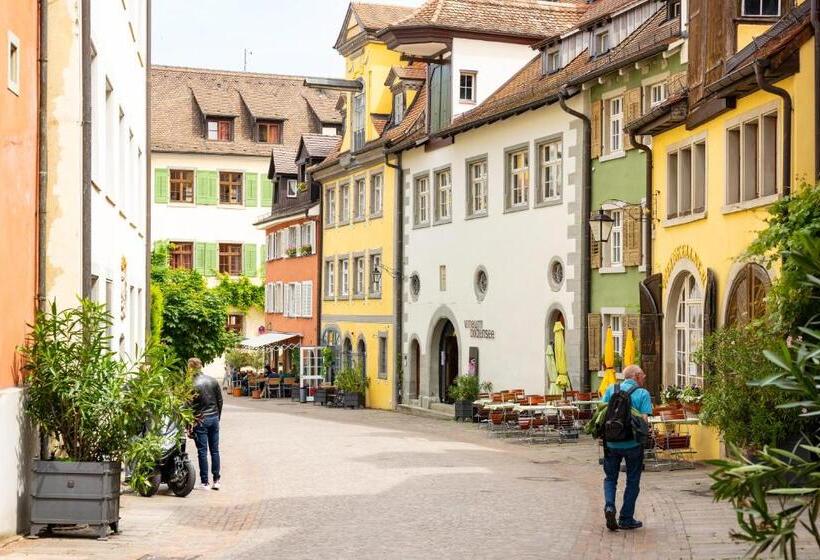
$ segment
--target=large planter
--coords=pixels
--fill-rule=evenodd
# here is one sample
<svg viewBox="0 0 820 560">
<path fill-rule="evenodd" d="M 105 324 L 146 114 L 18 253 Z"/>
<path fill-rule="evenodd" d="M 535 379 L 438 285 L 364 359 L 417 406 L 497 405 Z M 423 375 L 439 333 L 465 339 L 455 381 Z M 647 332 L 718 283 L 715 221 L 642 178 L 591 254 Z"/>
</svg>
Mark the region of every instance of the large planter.
<svg viewBox="0 0 820 560">
<path fill-rule="evenodd" d="M 365 401 L 363 393 L 353 393 L 347 392 L 342 395 L 343 403 L 343 407 L 358 408 L 363 407 Z"/>
<path fill-rule="evenodd" d="M 466 400 L 461 401 L 456 401 L 454 405 L 455 409 L 455 420 L 465 420 L 471 422 L 475 420 L 474 415 L 473 405 L 472 401 Z"/>
<path fill-rule="evenodd" d="M 34 460 L 32 490 L 30 536 L 37 536 L 41 530 L 49 528 L 54 525 L 88 525 L 96 530 L 98 538 L 106 539 L 110 531 L 118 532 L 121 467 L 119 462 L 69 462 Z"/>
</svg>

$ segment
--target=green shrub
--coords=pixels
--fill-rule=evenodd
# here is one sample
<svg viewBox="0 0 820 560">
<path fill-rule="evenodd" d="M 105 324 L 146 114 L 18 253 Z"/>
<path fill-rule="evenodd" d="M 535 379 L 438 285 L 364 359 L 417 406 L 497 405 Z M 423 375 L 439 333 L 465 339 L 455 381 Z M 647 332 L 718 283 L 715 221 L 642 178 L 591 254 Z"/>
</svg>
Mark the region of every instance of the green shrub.
<svg viewBox="0 0 820 560">
<path fill-rule="evenodd" d="M 336 375 L 335 385 L 338 389 L 347 393 L 359 393 L 364 394 L 369 384 L 369 380 L 364 377 L 360 368 L 355 368 L 349 367 L 344 369 Z"/>
<path fill-rule="evenodd" d="M 478 397 L 480 387 L 479 384 L 478 376 L 474 375 L 462 375 L 457 377 L 455 381 L 449 389 L 449 397 L 455 401 L 475 401 Z"/>
</svg>

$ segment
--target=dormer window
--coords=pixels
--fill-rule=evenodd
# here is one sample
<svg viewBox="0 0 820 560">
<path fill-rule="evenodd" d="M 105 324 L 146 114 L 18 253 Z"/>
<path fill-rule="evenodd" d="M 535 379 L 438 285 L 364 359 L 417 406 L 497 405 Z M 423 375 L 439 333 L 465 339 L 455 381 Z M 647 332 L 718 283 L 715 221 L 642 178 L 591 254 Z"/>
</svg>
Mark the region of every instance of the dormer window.
<svg viewBox="0 0 820 560">
<path fill-rule="evenodd" d="M 282 131 L 283 127 L 281 122 L 275 121 L 257 121 L 257 139 L 259 143 L 282 144 Z"/>
<path fill-rule="evenodd" d="M 609 30 L 602 30 L 595 33 L 594 38 L 594 45 L 595 55 L 598 56 L 604 54 L 609 51 L 610 47 L 609 40 Z"/>
<path fill-rule="evenodd" d="M 544 55 L 545 65 L 544 69 L 546 74 L 550 74 L 556 72 L 560 69 L 560 53 L 558 48 L 554 48 L 549 50 L 545 51 Z"/>
<path fill-rule="evenodd" d="M 352 108 L 352 141 L 353 151 L 358 151 L 364 146 L 365 140 L 365 98 L 364 93 L 354 94 Z"/>
<path fill-rule="evenodd" d="M 681 0 L 669 0 L 668 2 L 667 19 L 671 20 L 676 18 L 681 15 Z"/>
<path fill-rule="evenodd" d="M 207 140 L 224 141 L 229 141 L 233 140 L 233 120 L 224 118 L 209 118 L 206 119 Z"/>
<path fill-rule="evenodd" d="M 393 99 L 393 123 L 396 124 L 400 123 L 404 119 L 405 105 L 405 95 L 403 90 L 399 90 L 394 92 Z"/>
<path fill-rule="evenodd" d="M 742 15 L 749 17 L 779 17 L 781 10 L 781 0 L 743 0 L 742 5 Z"/>
<path fill-rule="evenodd" d="M 465 102 L 472 103 L 476 102 L 476 73 L 469 71 L 460 71 L 459 92 L 459 97 L 460 101 Z"/>
</svg>

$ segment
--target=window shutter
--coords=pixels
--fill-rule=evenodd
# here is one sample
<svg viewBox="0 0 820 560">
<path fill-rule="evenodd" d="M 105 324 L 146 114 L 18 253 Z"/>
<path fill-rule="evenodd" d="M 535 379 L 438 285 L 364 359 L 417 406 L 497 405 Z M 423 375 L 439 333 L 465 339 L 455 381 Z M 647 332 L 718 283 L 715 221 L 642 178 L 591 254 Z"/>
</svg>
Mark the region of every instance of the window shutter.
<svg viewBox="0 0 820 560">
<path fill-rule="evenodd" d="M 603 105 L 601 100 L 597 100 L 592 103 L 591 110 L 591 158 L 595 159 L 600 157 L 601 153 L 602 125 L 602 109 Z"/>
<path fill-rule="evenodd" d="M 271 309 L 271 284 L 266 282 L 265 287 L 265 313 L 269 313 Z"/>
<path fill-rule="evenodd" d="M 267 248 L 267 244 L 260 244 L 258 250 L 258 271 L 261 277 L 265 279 L 266 273 L 266 266 L 265 268 L 266 259 L 265 257 Z"/>
<path fill-rule="evenodd" d="M 311 221 L 309 224 L 309 242 L 312 248 L 312 254 L 317 254 L 316 237 L 316 222 Z"/>
<path fill-rule="evenodd" d="M 288 285 L 284 285 L 284 291 L 283 289 L 284 294 L 283 305 L 283 313 L 285 317 L 290 317 L 290 298 L 291 294 L 290 292 L 291 284 L 286 284 Z"/>
<path fill-rule="evenodd" d="M 216 205 L 218 200 L 218 188 L 217 183 L 218 181 L 217 172 L 213 171 L 198 170 L 196 173 L 196 203 L 203 205 Z"/>
<path fill-rule="evenodd" d="M 705 337 L 714 332 L 717 326 L 717 293 L 716 276 L 713 270 L 707 269 L 707 276 L 706 287 L 704 296 L 703 323 L 703 336 Z"/>
<path fill-rule="evenodd" d="M 294 283 L 294 292 L 293 296 L 294 300 L 294 317 L 302 317 L 302 300 L 301 302 L 302 294 L 301 283 Z"/>
<path fill-rule="evenodd" d="M 249 207 L 253 207 L 257 206 L 258 200 L 258 174 L 254 173 L 244 173 L 244 198 L 245 206 Z"/>
<path fill-rule="evenodd" d="M 160 204 L 165 204 L 169 202 L 169 169 L 155 169 L 154 188 L 154 202 Z"/>
<path fill-rule="evenodd" d="M 206 245 L 208 244 L 196 242 L 194 244 L 194 270 L 204 275 L 206 271 Z"/>
<path fill-rule="evenodd" d="M 626 112 L 625 117 L 625 125 L 639 118 L 641 115 L 642 87 L 636 87 L 631 89 L 627 90 L 625 97 Z M 624 136 L 624 144 L 626 149 L 630 149 L 633 147 L 630 140 L 629 135 L 625 131 Z"/>
<path fill-rule="evenodd" d="M 302 317 L 312 317 L 312 300 L 313 296 L 312 291 L 312 282 L 304 282 L 302 286 Z"/>
<path fill-rule="evenodd" d="M 634 205 L 625 208 L 623 214 L 623 223 L 624 239 L 623 243 L 624 249 L 624 266 L 640 266 L 642 253 L 641 232 L 642 228 L 641 219 L 642 207 L 638 205 Z"/>
<path fill-rule="evenodd" d="M 589 363 L 589 367 L 590 371 L 599 371 L 601 368 L 601 334 L 602 318 L 600 314 L 589 314 L 587 322 L 588 349 Z"/>
<path fill-rule="evenodd" d="M 590 237 L 590 265 L 592 269 L 599 269 L 601 266 L 601 243 L 596 241 Z"/>
<path fill-rule="evenodd" d="M 248 277 L 253 277 L 257 276 L 257 261 L 256 252 L 257 248 L 255 244 L 243 244 L 243 253 L 242 257 L 243 271 L 244 275 Z"/>
<path fill-rule="evenodd" d="M 264 174 L 261 179 L 261 204 L 263 207 L 270 208 L 272 207 L 273 197 L 273 185 L 271 180 L 267 178 Z"/>
<path fill-rule="evenodd" d="M 204 272 L 205 276 L 214 276 L 219 269 L 218 262 L 218 243 L 207 243 L 205 246 Z"/>
<path fill-rule="evenodd" d="M 641 314 L 626 314 L 626 320 L 625 324 L 627 331 L 631 330 L 633 334 L 636 349 L 640 349 L 640 334 Z M 624 342 L 626 339 L 626 331 L 624 334 Z"/>
<path fill-rule="evenodd" d="M 276 286 L 276 292 L 275 297 L 276 307 L 275 311 L 281 314 L 284 310 L 284 285 L 282 282 L 278 282 Z"/>
</svg>

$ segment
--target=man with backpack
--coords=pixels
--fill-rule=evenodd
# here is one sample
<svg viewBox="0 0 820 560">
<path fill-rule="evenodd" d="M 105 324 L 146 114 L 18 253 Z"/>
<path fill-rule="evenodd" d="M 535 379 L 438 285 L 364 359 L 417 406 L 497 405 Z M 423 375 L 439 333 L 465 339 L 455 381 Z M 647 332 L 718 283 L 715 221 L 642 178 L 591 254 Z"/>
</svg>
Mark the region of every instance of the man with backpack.
<svg viewBox="0 0 820 560">
<path fill-rule="evenodd" d="M 603 468 L 605 473 L 604 488 L 606 527 L 612 531 L 642 528 L 642 523 L 634 518 L 635 505 L 639 493 L 644 453 L 642 437 L 646 435 L 647 417 L 652 411 L 651 397 L 648 391 L 642 388 L 647 375 L 637 365 L 629 365 L 623 372 L 624 381 L 608 387 L 602 399 L 607 405 L 606 415 L 601 429 L 604 448 Z M 626 485 L 620 516 L 616 519 L 616 509 L 615 504 L 617 484 L 622 460 L 626 462 Z"/>
</svg>

